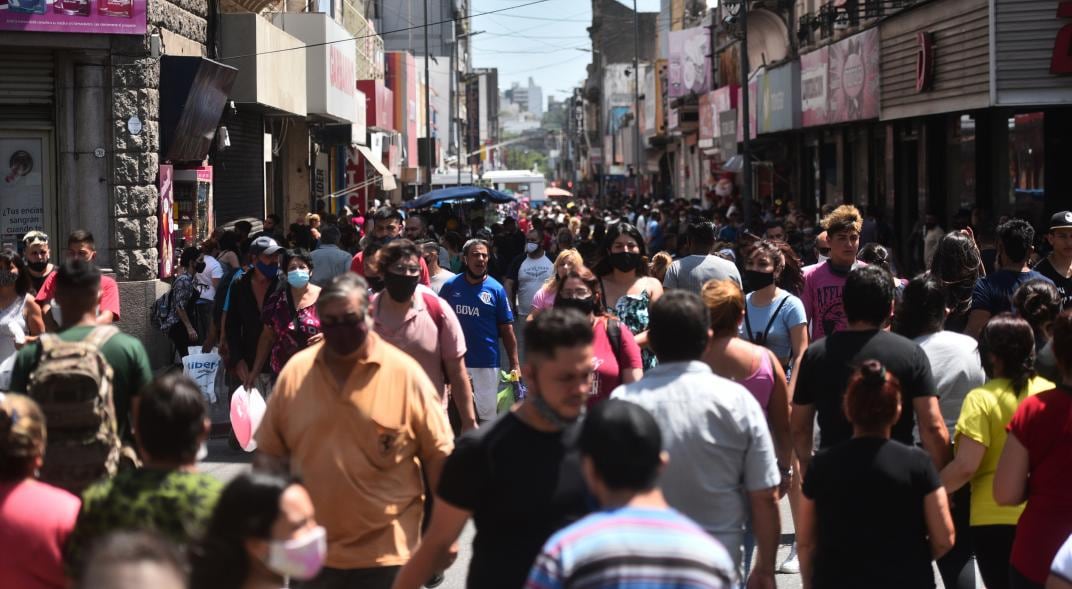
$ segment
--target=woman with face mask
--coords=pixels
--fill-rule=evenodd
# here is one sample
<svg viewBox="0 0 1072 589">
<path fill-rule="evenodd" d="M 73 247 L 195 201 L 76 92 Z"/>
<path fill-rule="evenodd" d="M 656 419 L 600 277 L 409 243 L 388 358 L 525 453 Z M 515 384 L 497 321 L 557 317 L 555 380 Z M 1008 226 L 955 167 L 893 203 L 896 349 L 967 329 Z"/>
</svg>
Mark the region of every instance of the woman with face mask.
<svg viewBox="0 0 1072 589">
<path fill-rule="evenodd" d="M 294 353 L 321 340 L 322 336 L 316 305 L 321 288 L 309 282 L 314 268 L 309 252 L 303 250 L 295 250 L 290 253 L 287 263 L 286 283 L 266 297 L 262 317 L 265 327 L 261 333 L 253 368 L 243 385 L 248 390 L 254 386 L 255 377 L 260 373 L 269 357 L 272 374 L 276 376 Z"/>
<path fill-rule="evenodd" d="M 636 382 L 642 375 L 641 352 L 630 330 L 617 319 L 607 315 L 599 288 L 599 281 L 591 271 L 582 266 L 569 272 L 559 284 L 554 303 L 554 308 L 573 308 L 585 314 L 591 322 L 594 334 L 593 347 L 594 375 L 588 401 L 589 407 L 607 398 L 618 385 Z"/>
<path fill-rule="evenodd" d="M 240 475 L 227 485 L 220 497 L 203 540 L 191 553 L 193 567 L 190 586 L 202 589 L 277 589 L 286 586 L 287 580 L 306 581 L 313 579 L 322 568 L 327 549 L 325 529 L 317 524 L 311 498 L 305 488 L 288 476 L 256 472 Z"/>
<path fill-rule="evenodd" d="M 198 343 L 199 336 L 196 324 L 197 317 L 195 308 L 198 298 L 197 286 L 194 278 L 197 272 L 199 252 L 196 248 L 190 247 L 183 250 L 178 269 L 178 274 L 173 281 L 168 302 L 169 306 L 168 317 L 160 324 L 160 329 L 165 332 L 173 343 L 180 358 L 184 358 L 188 353 L 188 348 Z"/>
<path fill-rule="evenodd" d="M 21 257 L 11 250 L 2 250 L 0 254 L 0 380 L 9 377 L 10 367 L 5 372 L 6 364 L 13 364 L 14 354 L 26 344 L 35 341 L 38 335 L 44 331 L 44 322 L 41 309 L 29 293 L 31 285 L 29 273 Z"/>
<path fill-rule="evenodd" d="M 742 273 L 743 291 L 747 293 L 745 318 L 739 330 L 740 337 L 758 345 L 765 346 L 773 352 L 784 370 L 789 374 L 791 367 L 798 364 L 808 346 L 807 321 L 802 301 L 786 289 L 791 284 L 800 285 L 800 263 L 791 250 L 769 240 L 761 240 L 755 244 L 750 256 L 745 260 L 745 268 Z"/>
<path fill-rule="evenodd" d="M 656 365 L 655 355 L 648 347 L 648 309 L 663 293 L 663 287 L 661 283 L 648 275 L 648 266 L 644 241 L 638 230 L 631 223 L 619 222 L 609 228 L 603 242 L 601 259 L 595 264 L 594 273 L 599 279 L 606 308 L 629 328 L 642 350 L 643 366 L 646 370 Z"/>
</svg>

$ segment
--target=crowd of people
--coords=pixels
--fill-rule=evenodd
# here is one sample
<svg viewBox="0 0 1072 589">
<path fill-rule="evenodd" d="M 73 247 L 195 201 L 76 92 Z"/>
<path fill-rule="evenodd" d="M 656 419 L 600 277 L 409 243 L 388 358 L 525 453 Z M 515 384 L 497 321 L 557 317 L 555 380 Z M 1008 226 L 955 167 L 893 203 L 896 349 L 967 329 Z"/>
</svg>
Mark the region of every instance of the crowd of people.
<svg viewBox="0 0 1072 589">
<path fill-rule="evenodd" d="M 759 210 L 760 227 L 743 223 L 736 203 L 710 209 L 680 200 L 602 210 L 584 203 L 487 210 L 450 206 L 410 215 L 386 205 L 363 215 L 310 214 L 284 231 L 280 217 L 268 215 L 259 232 L 241 221 L 180 252 L 170 290 L 153 308 L 153 324 L 174 343 L 176 357 L 219 350 L 230 388 L 259 389 L 268 399 L 252 470 L 225 485 L 198 470 L 212 425 L 203 389 L 176 367 L 154 376 L 142 343 L 121 331 L 117 285 L 97 268 L 92 234 L 72 232 L 63 262 L 54 265 L 44 233 L 26 234 L 21 253 L 0 253 L 0 370 L 0 506 L 0 587 L 416 588 L 441 584 L 466 524 L 476 526 L 466 585 L 472 588 L 638 587 L 772 588 L 779 573 L 801 573 L 805 588 L 933 588 L 935 563 L 947 589 L 975 588 L 977 568 L 987 589 L 1072 587 L 1072 246 L 1072 211 L 1056 212 L 1041 237 L 1028 221 L 968 215 L 947 233 L 928 215 L 902 262 L 883 219 L 847 205 L 825 208 L 818 220 L 780 203 Z M 788 497 L 796 534 L 789 557 L 778 563 L 781 498 Z"/>
</svg>

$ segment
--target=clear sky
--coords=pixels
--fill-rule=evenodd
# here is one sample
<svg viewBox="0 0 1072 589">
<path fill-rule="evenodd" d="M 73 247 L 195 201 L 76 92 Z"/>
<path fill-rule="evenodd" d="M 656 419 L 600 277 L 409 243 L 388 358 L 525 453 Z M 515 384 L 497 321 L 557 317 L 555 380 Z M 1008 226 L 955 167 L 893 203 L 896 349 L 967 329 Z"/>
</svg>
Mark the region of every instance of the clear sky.
<svg viewBox="0 0 1072 589">
<path fill-rule="evenodd" d="M 471 18 L 471 31 L 486 31 L 473 37 L 473 67 L 498 67 L 500 90 L 505 90 L 515 81 L 524 86 L 530 76 L 542 88 L 545 102 L 550 95 L 562 99 L 586 77 L 586 66 L 591 60 L 591 53 L 577 49 L 590 49 L 590 43 L 586 29 L 591 23 L 591 0 L 548 0 L 528 6 L 510 9 L 535 0 L 472 0 L 471 15 L 507 8 L 504 12 Z M 636 0 L 639 12 L 658 12 L 659 0 Z M 631 8 L 632 0 L 620 1 Z"/>
</svg>

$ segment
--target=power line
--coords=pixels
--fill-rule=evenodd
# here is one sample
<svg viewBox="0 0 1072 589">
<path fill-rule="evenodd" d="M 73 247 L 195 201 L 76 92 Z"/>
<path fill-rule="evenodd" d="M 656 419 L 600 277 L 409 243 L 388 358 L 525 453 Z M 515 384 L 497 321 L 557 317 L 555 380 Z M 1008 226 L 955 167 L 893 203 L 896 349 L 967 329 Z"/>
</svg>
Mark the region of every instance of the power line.
<svg viewBox="0 0 1072 589">
<path fill-rule="evenodd" d="M 531 0 L 529 2 L 499 9 L 484 12 L 458 18 L 454 18 L 398 29 L 332 41 L 304 45 L 296 47 L 219 58 L 218 61 L 225 61 L 270 54 L 285 52 L 322 46 L 380 36 L 423 28 L 423 27 L 469 20 L 481 16 L 503 13 L 507 11 L 545 3 L 552 0 Z M 285 19 L 286 13 L 282 13 Z"/>
</svg>

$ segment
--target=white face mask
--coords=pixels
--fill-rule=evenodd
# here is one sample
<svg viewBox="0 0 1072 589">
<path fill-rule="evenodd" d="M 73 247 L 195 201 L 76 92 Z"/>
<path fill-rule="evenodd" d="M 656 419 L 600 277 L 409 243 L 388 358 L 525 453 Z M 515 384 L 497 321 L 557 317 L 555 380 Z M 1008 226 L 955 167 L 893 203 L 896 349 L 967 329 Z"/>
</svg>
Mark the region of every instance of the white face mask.
<svg viewBox="0 0 1072 589">
<path fill-rule="evenodd" d="M 275 573 L 300 581 L 306 581 L 314 578 L 322 568 L 327 549 L 325 528 L 319 526 L 299 538 L 288 540 L 273 540 L 270 545 L 266 566 Z"/>
<path fill-rule="evenodd" d="M 539 243 L 526 243 L 525 249 L 526 253 L 530 254 L 536 252 L 539 248 Z"/>
</svg>

